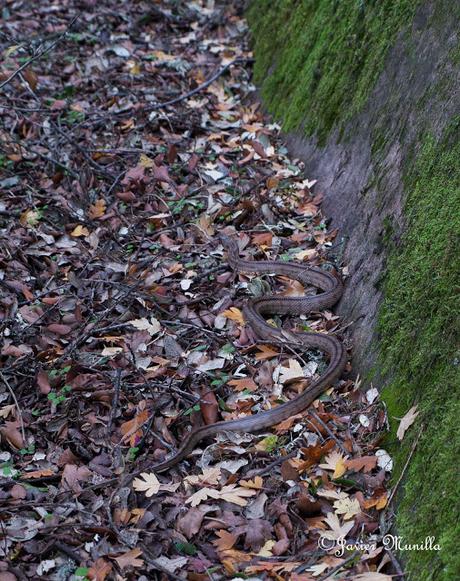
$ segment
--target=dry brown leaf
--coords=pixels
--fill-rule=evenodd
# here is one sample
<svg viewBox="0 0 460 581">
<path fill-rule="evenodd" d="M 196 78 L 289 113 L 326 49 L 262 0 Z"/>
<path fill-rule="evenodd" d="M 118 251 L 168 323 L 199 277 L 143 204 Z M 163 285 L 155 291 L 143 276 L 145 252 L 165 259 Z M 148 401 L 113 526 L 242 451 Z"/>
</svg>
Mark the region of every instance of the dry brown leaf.
<svg viewBox="0 0 460 581">
<path fill-rule="evenodd" d="M 215 531 L 218 538 L 213 540 L 212 543 L 216 546 L 219 551 L 225 551 L 230 549 L 234 546 L 238 539 L 238 536 L 231 533 L 223 529 Z"/>
<path fill-rule="evenodd" d="M 88 215 L 90 219 L 96 219 L 101 217 L 105 214 L 106 208 L 106 204 L 105 200 L 101 198 L 101 199 L 96 200 L 96 202 L 89 207 L 88 211 Z"/>
<path fill-rule="evenodd" d="M 337 540 L 342 537 L 345 537 L 348 533 L 354 526 L 354 521 L 341 525 L 339 520 L 336 514 L 331 511 L 324 520 L 325 520 L 330 529 L 329 531 L 321 531 L 320 535 L 328 539 L 333 540 Z"/>
<path fill-rule="evenodd" d="M 393 577 L 390 575 L 388 575 L 376 572 L 365 572 L 367 573 L 362 573 L 354 576 L 352 581 L 393 581 Z"/>
<path fill-rule="evenodd" d="M 257 347 L 259 351 L 255 354 L 255 359 L 257 360 L 261 360 L 270 359 L 279 355 L 279 351 L 278 351 L 271 347 L 267 345 L 258 345 Z"/>
<path fill-rule="evenodd" d="M 128 567 L 138 568 L 144 566 L 144 560 L 137 558 L 142 554 L 142 550 L 139 548 L 134 548 L 119 556 L 115 558 L 119 566 L 122 570 Z"/>
<path fill-rule="evenodd" d="M 217 398 L 214 392 L 203 386 L 200 390 L 200 410 L 204 420 L 205 424 L 212 424 L 218 422 L 218 415 L 219 407 Z"/>
<path fill-rule="evenodd" d="M 149 418 L 149 414 L 147 410 L 142 410 L 132 419 L 121 424 L 121 431 L 123 435 L 121 442 L 124 442 L 129 439 L 132 446 L 134 446 L 136 442 L 135 442 L 137 433 L 143 425 L 147 422 Z"/>
<path fill-rule="evenodd" d="M 281 422 L 275 426 L 275 430 L 277 434 L 281 434 L 291 429 L 293 425 L 294 425 L 296 421 L 302 418 L 302 414 L 297 414 L 293 416 L 292 416 Z"/>
<path fill-rule="evenodd" d="M 419 414 L 417 411 L 417 406 L 413 406 L 404 416 L 401 420 L 397 432 L 397 437 L 401 442 L 408 428 L 412 425 Z"/>
<path fill-rule="evenodd" d="M 71 233 L 70 235 L 73 237 L 84 237 L 89 236 L 89 231 L 85 226 L 78 224 Z"/>
<path fill-rule="evenodd" d="M 11 405 L 6 405 L 0 408 L 0 418 L 6 419 L 10 414 L 13 414 L 13 412 L 15 409 L 15 404 L 9 404 Z"/>
<path fill-rule="evenodd" d="M 254 476 L 256 477 L 252 480 L 240 480 L 239 484 L 244 488 L 255 489 L 257 490 L 262 488 L 263 486 L 263 479 L 259 476 Z"/>
<path fill-rule="evenodd" d="M 37 375 L 37 384 L 41 393 L 45 395 L 46 395 L 51 392 L 51 387 L 48 374 L 44 370 L 40 370 Z"/>
<path fill-rule="evenodd" d="M 295 379 L 304 378 L 304 374 L 302 368 L 300 364 L 297 360 L 293 359 L 289 359 L 284 365 L 280 367 L 279 383 L 283 384 L 287 382 Z"/>
<path fill-rule="evenodd" d="M 225 486 L 221 489 L 219 497 L 223 500 L 235 504 L 239 506 L 246 506 L 247 502 L 246 498 L 257 494 L 255 490 L 246 489 L 241 487 L 237 487 L 236 484 L 232 484 Z"/>
<path fill-rule="evenodd" d="M 325 459 L 325 462 L 319 465 L 319 467 L 324 469 L 333 471 L 333 479 L 339 478 L 346 472 L 345 459 L 342 454 L 336 451 L 332 451 Z"/>
<path fill-rule="evenodd" d="M 336 514 L 343 515 L 344 520 L 348 520 L 356 515 L 361 511 L 359 503 L 357 499 L 352 499 L 348 497 L 334 502 L 334 506 Z"/>
<path fill-rule="evenodd" d="M 359 457 L 345 460 L 345 465 L 348 470 L 352 470 L 357 472 L 361 470 L 367 473 L 371 471 L 376 466 L 377 462 L 377 456 L 363 456 Z"/>
<path fill-rule="evenodd" d="M 274 177 L 271 177 L 267 178 L 266 185 L 268 189 L 273 189 L 277 188 L 279 184 L 279 180 L 278 178 L 273 176 Z"/>
<path fill-rule="evenodd" d="M 206 487 L 201 489 L 196 492 L 186 500 L 186 503 L 190 504 L 194 507 L 198 505 L 209 498 L 224 500 L 239 506 L 246 506 L 247 502 L 246 498 L 256 494 L 256 490 L 251 490 L 236 486 L 236 484 L 231 484 L 223 487 L 220 491 Z"/>
<path fill-rule="evenodd" d="M 22 478 L 27 479 L 32 479 L 55 475 L 55 471 L 51 469 L 41 469 L 43 470 L 38 470 L 27 472 L 22 473 Z"/>
<path fill-rule="evenodd" d="M 227 384 L 233 386 L 238 391 L 248 390 L 249 391 L 256 391 L 258 388 L 257 384 L 255 383 L 253 379 L 247 377 L 245 378 L 228 380 Z"/>
<path fill-rule="evenodd" d="M 10 445 L 13 449 L 19 450 L 25 447 L 25 443 L 22 436 L 21 432 L 19 429 L 20 423 L 18 419 L 13 421 L 5 422 L 3 426 L 0 427 L 0 434 Z"/>
<path fill-rule="evenodd" d="M 144 492 L 147 498 L 157 494 L 160 490 L 161 484 L 154 473 L 142 473 L 139 478 L 135 478 L 133 482 L 133 488 L 138 492 Z"/>
<path fill-rule="evenodd" d="M 228 319 L 232 320 L 236 322 L 240 325 L 244 325 L 245 321 L 244 320 L 243 314 L 241 310 L 235 307 L 229 307 L 231 308 L 226 310 L 221 313 L 220 314 Z"/>
<path fill-rule="evenodd" d="M 98 558 L 92 567 L 90 567 L 87 575 L 90 580 L 94 581 L 105 581 L 105 580 L 112 570 L 112 564 L 102 558 Z"/>
</svg>

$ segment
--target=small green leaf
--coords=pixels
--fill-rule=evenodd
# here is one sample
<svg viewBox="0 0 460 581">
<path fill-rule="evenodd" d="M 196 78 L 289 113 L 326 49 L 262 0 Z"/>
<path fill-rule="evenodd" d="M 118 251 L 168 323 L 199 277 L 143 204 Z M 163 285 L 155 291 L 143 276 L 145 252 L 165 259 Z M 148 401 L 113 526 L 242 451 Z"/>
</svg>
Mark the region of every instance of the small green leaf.
<svg viewBox="0 0 460 581">
<path fill-rule="evenodd" d="M 196 555 L 197 554 L 197 550 L 196 546 L 190 543 L 178 541 L 174 543 L 177 550 L 182 553 L 192 556 Z"/>
</svg>

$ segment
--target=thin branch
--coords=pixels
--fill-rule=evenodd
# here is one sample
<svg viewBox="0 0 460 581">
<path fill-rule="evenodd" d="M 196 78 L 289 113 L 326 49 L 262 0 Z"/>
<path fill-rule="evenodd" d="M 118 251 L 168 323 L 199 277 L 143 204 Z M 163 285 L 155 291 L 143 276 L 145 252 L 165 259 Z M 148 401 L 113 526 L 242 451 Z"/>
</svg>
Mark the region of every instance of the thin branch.
<svg viewBox="0 0 460 581">
<path fill-rule="evenodd" d="M 2 89 L 8 84 L 26 68 L 33 62 L 39 59 L 46 54 L 52 51 L 59 42 L 67 35 L 69 31 L 81 14 L 77 14 L 72 20 L 64 32 L 50 45 L 42 50 L 43 45 L 40 45 L 36 54 L 30 58 L 25 62 L 17 69 L 4 81 L 0 85 L 0 89 Z"/>
<path fill-rule="evenodd" d="M 424 425 L 422 425 L 417 436 L 412 445 L 410 452 L 403 468 L 396 484 L 393 488 L 387 503 L 387 506 L 389 506 L 396 493 L 399 486 L 404 476 L 408 466 L 411 460 L 421 436 L 424 430 Z"/>
<path fill-rule="evenodd" d="M 15 394 L 13 389 L 1 371 L 0 372 L 0 377 L 8 389 L 11 395 L 18 413 L 18 419 L 20 424 L 21 434 L 25 446 L 26 444 L 26 439 L 23 419 L 22 416 L 22 412 Z"/>
<path fill-rule="evenodd" d="M 165 102 L 161 103 L 154 104 L 145 108 L 144 107 L 144 111 L 152 111 L 160 109 L 177 103 L 187 99 L 203 90 L 213 83 L 213 82 L 223 74 L 232 66 L 238 63 L 245 62 L 251 62 L 253 59 L 238 57 L 217 71 L 208 79 L 200 85 L 194 89 L 184 94 Z"/>
</svg>

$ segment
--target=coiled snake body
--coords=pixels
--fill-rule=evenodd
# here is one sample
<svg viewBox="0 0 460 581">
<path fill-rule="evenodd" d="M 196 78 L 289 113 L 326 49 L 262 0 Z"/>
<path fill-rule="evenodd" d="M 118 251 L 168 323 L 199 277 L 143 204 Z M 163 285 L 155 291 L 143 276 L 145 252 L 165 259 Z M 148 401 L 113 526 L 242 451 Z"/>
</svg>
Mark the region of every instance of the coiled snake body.
<svg viewBox="0 0 460 581">
<path fill-rule="evenodd" d="M 228 254 L 228 261 L 233 270 L 240 272 L 273 273 L 283 275 L 305 284 L 315 286 L 324 292 L 316 295 L 297 297 L 282 297 L 270 295 L 249 301 L 243 309 L 244 317 L 259 338 L 263 340 L 300 344 L 304 347 L 318 349 L 329 356 L 329 364 L 324 374 L 297 397 L 272 409 L 251 416 L 229 421 L 222 421 L 197 428 L 189 434 L 181 448 L 170 458 L 152 467 L 155 472 L 165 471 L 188 456 L 200 441 L 213 436 L 222 431 L 243 432 L 251 433 L 268 428 L 288 418 L 305 410 L 327 388 L 340 378 L 346 363 L 346 352 L 344 347 L 335 337 L 315 332 L 292 333 L 270 325 L 263 319 L 263 314 L 288 314 L 299 315 L 333 306 L 340 298 L 343 288 L 339 279 L 321 269 L 288 262 L 276 261 L 257 262 L 240 259 L 238 247 L 235 241 L 226 236 L 221 235 L 221 241 Z"/>
</svg>

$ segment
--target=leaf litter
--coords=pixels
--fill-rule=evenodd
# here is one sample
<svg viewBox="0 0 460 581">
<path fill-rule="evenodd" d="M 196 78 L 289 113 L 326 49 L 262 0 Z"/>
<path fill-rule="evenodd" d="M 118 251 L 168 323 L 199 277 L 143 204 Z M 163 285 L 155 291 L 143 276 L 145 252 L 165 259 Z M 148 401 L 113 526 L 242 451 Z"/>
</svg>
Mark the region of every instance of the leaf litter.
<svg viewBox="0 0 460 581">
<path fill-rule="evenodd" d="M 149 468 L 181 443 L 190 429 L 204 421 L 228 420 L 259 412 L 295 396 L 323 371 L 325 363 L 317 354 L 256 342 L 241 313 L 245 297 L 275 291 L 296 297 L 305 290 L 285 279 L 232 274 L 215 233 L 239 234 L 239 249 L 247 258 L 293 260 L 347 273 L 336 252 L 340 242 L 321 212 L 322 195 L 300 161 L 290 158 L 276 125 L 264 115 L 254 96 L 247 28 L 239 2 L 127 2 L 125 11 L 114 0 L 86 1 L 88 9 L 78 13 L 73 3 L 65 0 L 52 8 L 46 3 L 22 2 L 20 10 L 4 9 L 2 27 L 0 162 L 0 322 L 2 330 L 0 388 L 0 451 L 2 530 L 0 577 L 10 580 L 28 578 L 119 579 L 178 578 L 196 581 L 241 576 L 305 581 L 337 574 L 340 579 L 386 579 L 391 563 L 383 551 L 363 550 L 351 559 L 318 548 L 320 539 L 366 541 L 379 547 L 390 515 L 384 515 L 391 458 L 379 445 L 388 421 L 374 389 L 365 393 L 351 380 L 350 367 L 335 389 L 324 393 L 308 411 L 260 435 L 225 434 L 164 475 L 157 475 Z M 290 322 L 298 329 L 340 333 L 340 320 L 328 312 Z M 400 424 L 400 439 L 417 416 L 413 407 Z M 121 485 L 128 474 L 138 474 L 128 486 Z"/>
</svg>

